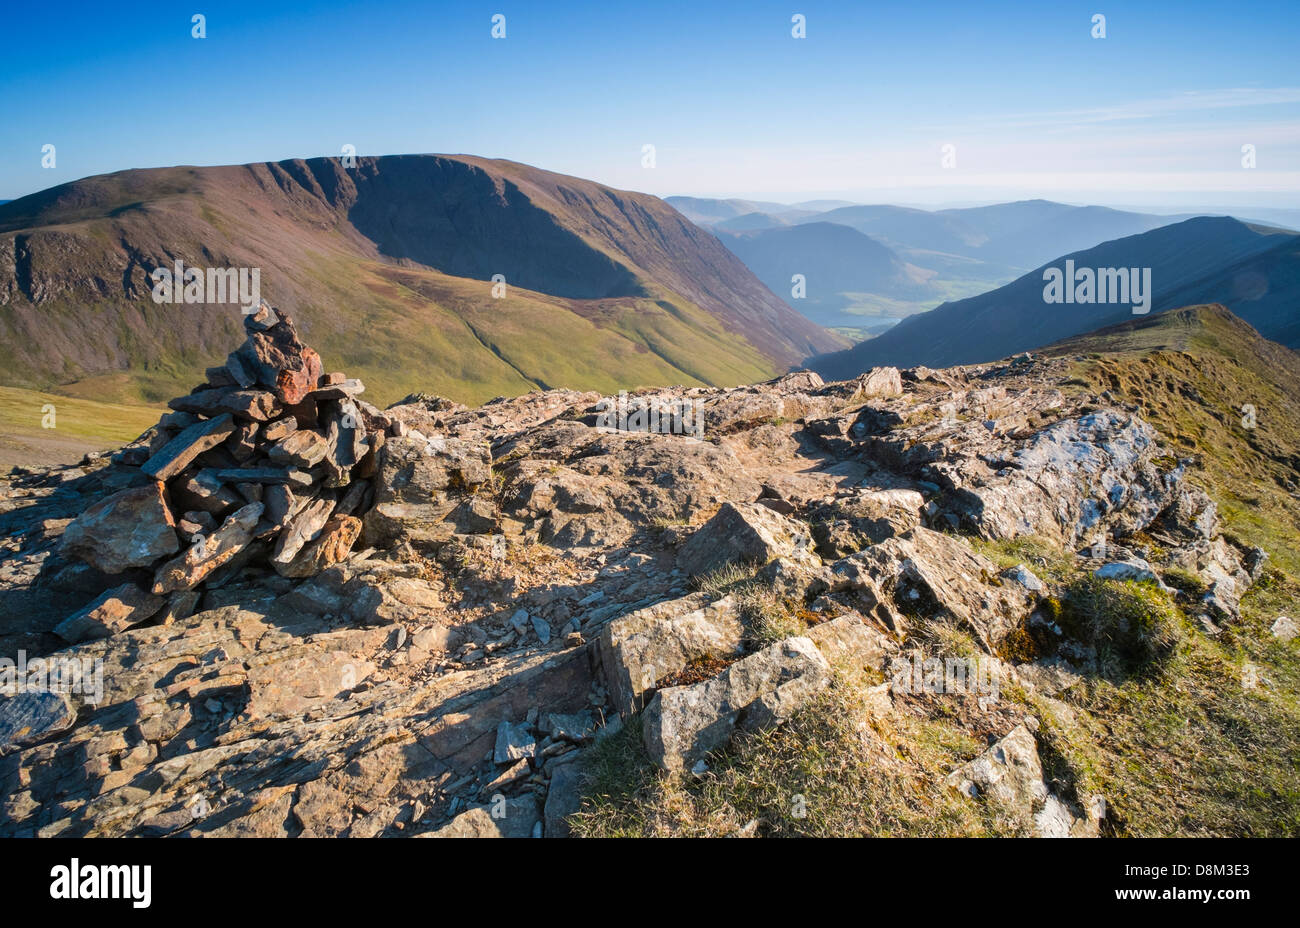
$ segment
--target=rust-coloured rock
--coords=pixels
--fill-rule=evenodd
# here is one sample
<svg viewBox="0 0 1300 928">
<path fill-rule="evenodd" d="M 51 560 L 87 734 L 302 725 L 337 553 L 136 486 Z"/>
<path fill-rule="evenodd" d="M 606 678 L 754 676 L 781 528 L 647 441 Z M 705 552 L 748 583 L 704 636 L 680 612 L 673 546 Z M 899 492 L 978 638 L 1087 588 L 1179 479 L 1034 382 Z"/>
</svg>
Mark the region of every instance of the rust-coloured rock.
<svg viewBox="0 0 1300 928">
<path fill-rule="evenodd" d="M 361 520 L 351 516 L 334 516 L 328 520 L 316 538 L 301 549 L 287 565 L 276 564 L 276 569 L 283 577 L 304 577 L 313 576 L 326 568 L 345 559 L 359 536 L 362 526 Z"/>
<path fill-rule="evenodd" d="M 76 518 L 65 530 L 62 543 L 64 553 L 79 558 L 104 573 L 115 574 L 134 567 L 150 566 L 160 559 L 176 553 L 181 548 L 175 529 L 175 521 L 165 499 L 163 484 L 155 482 L 145 486 L 121 491 L 93 505 Z"/>
</svg>

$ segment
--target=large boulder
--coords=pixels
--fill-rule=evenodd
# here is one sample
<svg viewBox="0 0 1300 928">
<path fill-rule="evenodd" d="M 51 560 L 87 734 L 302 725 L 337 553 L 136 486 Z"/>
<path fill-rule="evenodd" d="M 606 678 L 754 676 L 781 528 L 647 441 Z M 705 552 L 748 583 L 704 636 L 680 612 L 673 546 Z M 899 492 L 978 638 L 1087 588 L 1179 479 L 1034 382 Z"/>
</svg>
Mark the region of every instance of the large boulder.
<svg viewBox="0 0 1300 928">
<path fill-rule="evenodd" d="M 631 613 L 609 623 L 601 634 L 600 653 L 603 675 L 614 707 L 625 716 L 640 709 L 653 694 L 659 681 L 680 672 L 693 662 L 708 658 L 729 660 L 742 654 L 743 630 L 731 596 L 712 602 L 706 594 L 693 594 L 684 598 L 663 602 Z"/>
<path fill-rule="evenodd" d="M 163 484 L 152 482 L 145 486 L 121 491 L 89 507 L 65 529 L 62 541 L 63 554 L 80 559 L 106 574 L 117 574 L 132 568 L 152 566 L 158 559 L 175 554 L 180 548 L 173 515 L 166 502 Z"/>
<path fill-rule="evenodd" d="M 486 444 L 439 436 L 427 438 L 417 432 L 408 435 L 386 441 L 378 455 L 378 467 L 375 479 L 374 506 L 364 517 L 364 538 L 369 545 L 388 547 L 404 539 L 426 544 L 445 544 L 457 530 L 456 523 L 446 520 L 457 508 L 461 500 L 491 479 L 491 452 Z"/>
</svg>

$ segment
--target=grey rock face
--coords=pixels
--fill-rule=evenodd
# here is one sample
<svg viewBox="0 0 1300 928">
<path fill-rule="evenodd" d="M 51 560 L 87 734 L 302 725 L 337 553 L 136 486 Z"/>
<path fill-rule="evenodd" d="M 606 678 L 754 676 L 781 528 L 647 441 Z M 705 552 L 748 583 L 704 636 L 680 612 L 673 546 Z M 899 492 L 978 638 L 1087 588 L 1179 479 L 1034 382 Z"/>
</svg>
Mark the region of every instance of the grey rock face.
<svg viewBox="0 0 1300 928">
<path fill-rule="evenodd" d="M 811 539 L 805 526 L 762 505 L 727 503 L 680 549 L 677 562 L 688 575 L 697 576 L 709 573 L 730 565 L 761 565 L 777 558 L 811 559 Z"/>
<path fill-rule="evenodd" d="M 970 798 L 996 803 L 1031 823 L 1032 833 L 1041 837 L 1097 837 L 1098 821 L 1093 813 L 1072 806 L 1050 791 L 1045 781 L 1034 736 L 1025 725 L 1019 725 L 981 755 L 949 775 L 944 784 Z"/>
<path fill-rule="evenodd" d="M 811 639 L 798 637 L 776 643 L 731 665 L 718 676 L 700 683 L 658 690 L 646 710 L 643 725 L 645 745 L 650 757 L 667 770 L 676 771 L 689 769 L 709 752 L 726 745 L 739 726 L 766 727 L 787 718 L 830 682 L 830 666 Z"/>
</svg>

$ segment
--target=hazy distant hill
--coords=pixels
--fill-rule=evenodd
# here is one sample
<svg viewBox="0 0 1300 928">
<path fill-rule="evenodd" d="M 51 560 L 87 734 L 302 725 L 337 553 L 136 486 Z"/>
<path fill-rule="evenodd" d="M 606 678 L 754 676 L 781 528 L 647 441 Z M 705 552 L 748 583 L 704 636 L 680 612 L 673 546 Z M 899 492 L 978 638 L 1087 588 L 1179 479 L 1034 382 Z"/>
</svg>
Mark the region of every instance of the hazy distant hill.
<svg viewBox="0 0 1300 928">
<path fill-rule="evenodd" d="M 1193 303 L 1220 302 L 1269 338 L 1297 346 L 1297 320 L 1300 315 L 1300 236 L 1261 230 L 1227 217 L 1188 220 L 1063 256 L 1048 264 L 1061 268 L 1068 257 L 1079 267 L 1152 268 L 1152 312 Z M 1134 317 L 1130 305 L 1084 304 L 1049 304 L 1044 301 L 1044 278 L 1040 268 L 999 289 L 912 316 L 877 338 L 816 361 L 813 366 L 825 376 L 844 377 L 878 364 L 944 366 L 993 360 Z"/>
<path fill-rule="evenodd" d="M 1084 249 L 1103 242 L 1140 233 L 1191 218 L 1187 215 L 1168 216 L 1130 212 L 1095 206 L 1078 207 L 1041 200 L 1032 200 L 986 207 L 947 211 L 969 226 L 980 230 L 987 238 L 974 254 L 988 261 L 1023 267 L 1035 267 L 1057 256 Z"/>
<path fill-rule="evenodd" d="M 792 306 L 822 324 L 864 328 L 874 320 L 902 318 L 947 302 L 975 296 L 1016 279 L 1028 269 L 1058 256 L 1184 220 L 1190 216 L 1167 216 L 1089 206 L 1080 207 L 1039 199 L 967 208 L 932 210 L 891 205 L 835 205 L 833 200 L 787 205 L 751 201 L 669 197 L 690 219 L 715 231 L 761 279 L 789 281 L 785 266 L 807 260 L 799 251 L 780 257 L 770 248 L 757 248 L 736 240 L 734 235 L 764 232 L 790 244 L 796 240 L 777 234 L 782 228 L 831 223 L 855 230 L 891 250 L 897 260 L 910 268 L 905 286 L 896 275 L 881 275 L 876 268 L 860 266 L 860 257 L 848 238 L 826 243 L 830 250 L 819 256 L 819 275 L 835 281 L 835 299 L 788 300 L 788 284 L 772 288 Z M 812 206 L 831 206 L 820 212 L 810 212 Z"/>
<path fill-rule="evenodd" d="M 775 215 L 763 212 L 750 212 L 714 223 L 709 226 L 714 232 L 741 232 L 790 226 L 789 215 L 797 215 L 800 219 L 809 214 L 801 212 L 794 214 Z"/>
<path fill-rule="evenodd" d="M 753 213 L 778 213 L 792 208 L 779 203 L 738 199 L 722 199 L 679 196 L 669 196 L 664 201 L 697 224 L 709 225 Z"/>
<path fill-rule="evenodd" d="M 904 262 L 892 249 L 847 226 L 825 222 L 762 229 L 722 236 L 723 242 L 776 294 L 823 326 L 868 325 L 870 317 L 860 304 L 867 294 L 899 301 L 916 302 L 934 298 L 939 293 L 928 281 L 934 274 Z M 803 275 L 807 294 L 801 300 L 792 296 L 792 276 Z"/>
<path fill-rule="evenodd" d="M 1030 200 L 980 207 L 930 211 L 894 206 L 852 206 L 823 213 L 816 219 L 849 225 L 897 249 L 939 252 L 979 259 L 985 263 L 1023 269 L 1035 267 L 1056 256 L 1177 222 L 1189 216 L 1162 216 L 1091 206 L 1077 207 L 1045 200 Z"/>
<path fill-rule="evenodd" d="M 412 155 L 360 159 L 346 171 L 335 158 L 222 167 L 137 170 L 83 179 L 0 205 L 0 383 L 127 401 L 156 400 L 176 395 L 239 340 L 240 314 L 231 306 L 154 304 L 148 274 L 156 266 L 260 267 L 263 295 L 293 313 L 328 365 L 361 375 L 377 401 L 391 401 L 413 390 L 435 391 L 469 402 L 555 384 L 607 391 L 656 383 L 744 383 L 783 371 L 807 355 L 845 344 L 777 300 L 718 240 L 658 199 L 510 162 L 463 156 Z M 505 299 L 492 298 L 490 279 L 499 273 L 507 284 Z"/>
<path fill-rule="evenodd" d="M 759 214 L 774 218 L 780 216 L 784 220 L 813 217 L 828 210 L 851 205 L 850 201 L 832 200 L 813 200 L 791 204 L 741 199 L 704 198 L 685 196 L 670 196 L 664 200 L 693 222 L 710 226 L 723 223 L 753 214 Z"/>
</svg>

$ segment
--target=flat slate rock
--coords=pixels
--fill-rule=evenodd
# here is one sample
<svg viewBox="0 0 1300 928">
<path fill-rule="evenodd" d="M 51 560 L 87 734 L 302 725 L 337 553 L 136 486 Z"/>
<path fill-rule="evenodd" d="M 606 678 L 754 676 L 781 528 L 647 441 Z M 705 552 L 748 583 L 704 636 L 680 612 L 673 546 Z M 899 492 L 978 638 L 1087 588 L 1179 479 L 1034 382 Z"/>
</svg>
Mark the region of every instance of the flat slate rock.
<svg viewBox="0 0 1300 928">
<path fill-rule="evenodd" d="M 146 621 L 158 613 L 166 603 L 165 599 L 141 589 L 133 583 L 126 583 L 107 591 L 80 611 L 70 616 L 53 629 L 53 633 L 69 643 L 106 638 Z"/>
<path fill-rule="evenodd" d="M 156 480 L 166 481 L 180 473 L 201 453 L 217 446 L 231 435 L 235 428 L 233 417 L 227 412 L 212 419 L 201 421 L 187 428 L 170 441 L 143 465 L 142 472 Z"/>
<path fill-rule="evenodd" d="M 302 487 L 310 486 L 312 482 L 311 475 L 299 469 L 289 468 L 258 467 L 252 468 L 219 469 L 214 472 L 215 479 L 225 483 L 293 484 Z"/>
<path fill-rule="evenodd" d="M 32 743 L 72 727 L 76 718 L 76 713 L 67 697 L 60 693 L 44 691 L 19 692 L 11 697 L 0 697 L 0 750 L 10 746 L 18 746 Z"/>
</svg>

